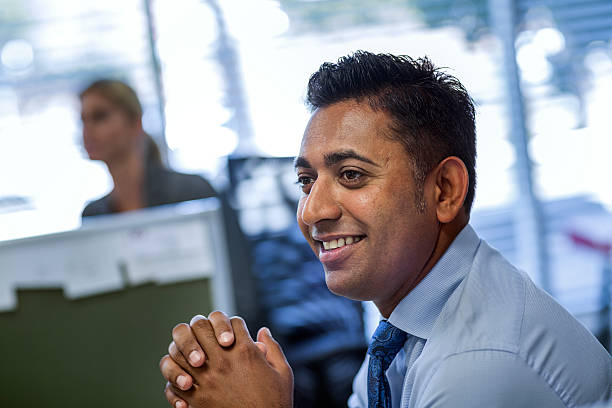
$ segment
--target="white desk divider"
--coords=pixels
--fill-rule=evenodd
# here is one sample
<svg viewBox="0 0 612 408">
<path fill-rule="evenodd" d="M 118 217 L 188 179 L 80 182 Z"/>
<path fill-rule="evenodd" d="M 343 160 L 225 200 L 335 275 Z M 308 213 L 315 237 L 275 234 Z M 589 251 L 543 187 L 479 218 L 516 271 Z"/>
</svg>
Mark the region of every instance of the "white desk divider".
<svg viewBox="0 0 612 408">
<path fill-rule="evenodd" d="M 81 229 L 40 236 L 0 242 L 0 312 L 15 309 L 17 305 L 16 289 L 62 288 L 67 299 L 75 299 L 100 294 L 146 283 L 164 284 L 206 278 L 211 278 L 213 307 L 224 310 L 231 315 L 235 313 L 235 302 L 229 267 L 227 246 L 220 203 L 215 197 L 170 205 L 160 206 L 126 213 L 85 218 Z"/>
</svg>

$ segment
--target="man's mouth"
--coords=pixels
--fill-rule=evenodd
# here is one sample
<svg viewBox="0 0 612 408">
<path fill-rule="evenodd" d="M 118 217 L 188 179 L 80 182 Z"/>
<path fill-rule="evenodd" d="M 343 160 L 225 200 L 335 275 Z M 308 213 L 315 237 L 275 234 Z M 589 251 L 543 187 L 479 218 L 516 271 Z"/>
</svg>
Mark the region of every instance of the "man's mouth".
<svg viewBox="0 0 612 408">
<path fill-rule="evenodd" d="M 354 248 L 367 237 L 364 235 L 353 235 L 341 236 L 337 235 L 333 237 L 322 237 L 323 239 L 317 241 L 319 247 L 319 251 L 318 255 L 319 259 L 323 264 L 333 268 L 333 264 L 337 267 L 350 257 L 354 252 L 353 248 Z"/>
<path fill-rule="evenodd" d="M 319 241 L 322 246 L 324 251 L 329 251 L 344 247 L 345 246 L 354 244 L 366 237 L 364 236 L 346 236 L 338 238 L 324 241 Z"/>
</svg>

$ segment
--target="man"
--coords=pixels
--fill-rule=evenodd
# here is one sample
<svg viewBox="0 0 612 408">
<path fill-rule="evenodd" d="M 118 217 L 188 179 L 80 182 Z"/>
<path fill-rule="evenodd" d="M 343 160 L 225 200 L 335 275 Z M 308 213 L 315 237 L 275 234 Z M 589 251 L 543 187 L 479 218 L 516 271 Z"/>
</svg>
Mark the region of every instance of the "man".
<svg viewBox="0 0 612 408">
<path fill-rule="evenodd" d="M 324 266 L 327 285 L 332 292 L 353 299 L 374 301 L 382 319 L 371 341 L 365 361 L 354 381 L 354 392 L 349 401 L 349 407 L 572 407 L 610 399 L 612 376 L 612 357 L 578 321 L 482 240 L 468 224 L 475 188 L 475 137 L 473 104 L 464 87 L 454 78 L 434 68 L 429 60 L 358 52 L 335 63 L 325 63 L 310 79 L 307 98 L 313 109 L 295 165 L 303 193 L 296 213 L 302 232 Z M 282 407 L 291 406 L 292 375 L 281 351 L 266 328 L 259 331 L 256 344 L 250 338 L 243 321 L 215 312 L 207 319 L 199 315 L 189 324 L 175 327 L 169 354 L 159 364 L 167 381 L 166 396 L 175 407 Z"/>
</svg>

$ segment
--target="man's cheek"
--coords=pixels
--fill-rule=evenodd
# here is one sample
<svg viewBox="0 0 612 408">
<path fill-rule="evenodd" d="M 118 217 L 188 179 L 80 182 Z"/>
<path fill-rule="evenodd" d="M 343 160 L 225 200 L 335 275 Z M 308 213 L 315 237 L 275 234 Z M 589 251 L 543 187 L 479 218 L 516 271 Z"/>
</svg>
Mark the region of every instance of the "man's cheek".
<svg viewBox="0 0 612 408">
<path fill-rule="evenodd" d="M 378 201 L 384 196 L 384 192 L 377 186 L 366 186 L 366 187 L 356 190 L 354 194 L 350 198 L 349 202 L 353 202 L 356 208 L 358 208 L 362 211 L 368 209 L 374 208 Z"/>
</svg>

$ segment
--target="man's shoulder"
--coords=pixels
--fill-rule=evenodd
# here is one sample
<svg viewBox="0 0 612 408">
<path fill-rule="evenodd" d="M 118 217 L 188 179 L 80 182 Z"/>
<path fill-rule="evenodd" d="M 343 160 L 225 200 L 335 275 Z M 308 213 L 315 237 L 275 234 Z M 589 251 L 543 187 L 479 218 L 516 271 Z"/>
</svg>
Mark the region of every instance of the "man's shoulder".
<svg viewBox="0 0 612 408">
<path fill-rule="evenodd" d="M 435 367 L 443 367 L 442 361 L 457 360 L 456 356 L 467 355 L 473 360 L 490 361 L 492 354 L 510 357 L 530 370 L 552 388 L 569 407 L 576 401 L 582 403 L 591 402 L 609 390 L 612 379 L 612 359 L 591 333 L 550 296 L 536 286 L 526 274 L 512 265 L 498 252 L 483 242 L 476 254 L 472 268 L 462 283 L 449 299 L 436 323 L 423 353 L 423 367 L 428 366 L 430 372 Z M 496 363 L 491 365 L 492 375 L 505 373 L 494 373 L 494 368 L 505 364 Z"/>
<path fill-rule="evenodd" d="M 433 330 L 443 332 L 454 329 L 457 338 L 462 340 L 452 352 L 476 348 L 493 348 L 526 355 L 538 349 L 532 336 L 545 336 L 555 337 L 557 344 L 574 344 L 605 351 L 590 332 L 553 298 L 535 284 L 527 274 L 514 266 L 497 251 L 483 241 L 476 254 L 471 270 L 445 305 Z"/>
<path fill-rule="evenodd" d="M 583 367 L 577 368 L 566 364 L 569 357 L 552 365 L 553 371 L 543 371 L 519 354 L 497 349 L 474 349 L 447 355 L 436 360 L 430 369 L 416 374 L 414 394 L 418 395 L 417 407 L 451 407 L 493 406 L 500 407 L 533 406 L 550 408 L 590 406 L 610 400 L 610 377 L 603 369 Z"/>
<path fill-rule="evenodd" d="M 527 275 L 518 270 L 498 252 L 482 241 L 476 253 L 470 270 L 446 303 L 434 325 L 429 343 L 444 349 L 444 354 L 452 354 L 468 350 L 493 349 L 517 353 L 520 348 L 520 341 L 524 315 L 529 312 L 526 308 L 526 299 L 527 287 L 533 284 Z M 452 342 L 445 341 L 444 338 L 453 338 Z"/>
<path fill-rule="evenodd" d="M 415 406 L 420 407 L 491 407 L 508 408 L 534 406 L 545 408 L 564 408 L 568 406 L 556 391 L 545 380 L 514 353 L 497 350 L 472 350 L 449 355 L 439 361 L 435 368 L 430 372 L 418 393 Z"/>
</svg>

